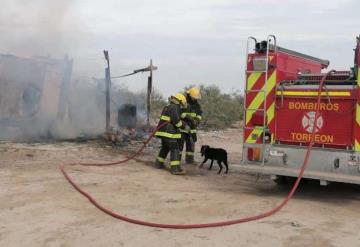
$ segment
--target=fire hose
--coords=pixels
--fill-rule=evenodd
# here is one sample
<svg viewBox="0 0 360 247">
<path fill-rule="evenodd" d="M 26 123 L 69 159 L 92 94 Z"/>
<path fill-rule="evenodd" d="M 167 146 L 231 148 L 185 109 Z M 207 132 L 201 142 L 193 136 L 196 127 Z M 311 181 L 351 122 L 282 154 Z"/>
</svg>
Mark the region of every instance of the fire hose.
<svg viewBox="0 0 360 247">
<path fill-rule="evenodd" d="M 103 206 L 89 193 L 79 187 L 68 174 L 66 171 L 66 166 L 72 166 L 76 165 L 87 166 L 109 166 L 126 163 L 139 155 L 155 135 L 156 130 L 152 133 L 148 139 L 144 142 L 142 146 L 137 152 L 123 160 L 107 163 L 95 164 L 97 163 L 74 163 L 60 166 L 61 171 L 69 183 L 80 193 L 85 197 L 96 207 L 100 210 L 109 215 L 120 220 L 139 225 L 158 228 L 181 229 L 207 228 L 210 227 L 219 227 L 253 221 L 268 217 L 278 212 L 290 201 L 297 189 L 307 167 L 310 156 L 311 150 L 314 144 L 315 130 L 316 130 L 315 126 L 320 112 L 321 92 L 323 87 L 323 84 L 327 76 L 335 70 L 332 70 L 323 76 L 319 84 L 317 100 L 316 111 L 311 135 L 311 139 L 307 148 L 303 163 L 301 167 L 297 178 L 293 186 L 288 194 L 279 205 L 263 213 L 257 215 L 236 219 L 217 222 L 196 224 L 168 224 L 149 222 L 142 220 L 131 218 L 115 212 Z M 159 129 L 168 123 L 164 123 L 156 128 Z"/>
</svg>

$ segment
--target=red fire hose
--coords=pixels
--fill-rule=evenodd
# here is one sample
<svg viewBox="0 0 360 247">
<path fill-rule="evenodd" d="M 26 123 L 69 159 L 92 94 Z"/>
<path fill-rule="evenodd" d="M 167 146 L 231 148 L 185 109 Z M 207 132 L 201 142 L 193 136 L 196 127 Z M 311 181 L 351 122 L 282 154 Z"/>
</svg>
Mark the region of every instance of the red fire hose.
<svg viewBox="0 0 360 247">
<path fill-rule="evenodd" d="M 103 206 L 99 203 L 88 193 L 79 187 L 71 178 L 67 173 L 65 169 L 68 165 L 75 166 L 73 165 L 90 166 L 109 166 L 124 163 L 134 158 L 139 155 L 154 136 L 155 132 L 146 140 L 141 148 L 133 155 L 123 160 L 110 163 L 94 164 L 96 163 L 82 163 L 76 164 L 76 163 L 65 165 L 61 165 L 60 168 L 63 174 L 69 183 L 80 193 L 84 196 L 96 207 L 105 213 L 115 218 L 135 224 L 151 227 L 177 229 L 190 229 L 197 228 L 218 227 L 225 226 L 258 220 L 272 215 L 281 210 L 289 201 L 293 196 L 307 167 L 310 153 L 314 143 L 315 128 L 313 128 L 312 133 L 311 140 L 308 146 L 304 161 L 297 178 L 289 193 L 279 205 L 270 210 L 260 214 L 248 217 L 237 219 L 218 222 L 195 224 L 166 224 L 149 222 L 132 218 L 130 218 L 115 212 Z M 317 104 L 314 125 L 315 125 L 319 116 L 321 93 L 325 79 L 333 70 L 323 76 L 320 82 L 318 90 Z M 166 123 L 158 127 L 158 129 L 165 125 Z"/>
</svg>

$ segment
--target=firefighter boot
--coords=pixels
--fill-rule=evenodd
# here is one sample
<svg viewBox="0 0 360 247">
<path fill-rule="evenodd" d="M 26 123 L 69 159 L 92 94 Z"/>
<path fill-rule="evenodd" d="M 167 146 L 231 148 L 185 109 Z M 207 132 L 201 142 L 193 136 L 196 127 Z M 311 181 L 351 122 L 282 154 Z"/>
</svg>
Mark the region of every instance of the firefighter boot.
<svg viewBox="0 0 360 247">
<path fill-rule="evenodd" d="M 159 169 L 164 169 L 165 167 L 164 163 L 164 159 L 163 159 L 159 157 L 158 157 L 155 162 L 155 166 Z"/>
<path fill-rule="evenodd" d="M 171 166 L 170 169 L 171 174 L 176 175 L 180 175 L 179 170 L 178 172 L 177 166 Z"/>
<path fill-rule="evenodd" d="M 170 172 L 172 173 L 170 174 L 177 175 L 185 175 L 186 173 L 181 167 L 180 165 L 175 165 L 177 166 L 171 166 Z"/>
<path fill-rule="evenodd" d="M 177 166 L 177 170 L 180 176 L 181 175 L 185 175 L 186 173 L 186 171 L 181 168 L 181 165 L 179 165 Z"/>
</svg>

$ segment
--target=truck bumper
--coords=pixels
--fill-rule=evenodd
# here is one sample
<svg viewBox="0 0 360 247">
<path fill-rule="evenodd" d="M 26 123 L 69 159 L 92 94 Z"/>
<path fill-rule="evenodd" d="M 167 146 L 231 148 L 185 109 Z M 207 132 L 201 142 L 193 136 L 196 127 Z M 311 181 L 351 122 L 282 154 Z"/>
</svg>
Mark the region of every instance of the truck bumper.
<svg viewBox="0 0 360 247">
<path fill-rule="evenodd" d="M 326 184 L 330 181 L 356 184 L 360 184 L 360 154 L 352 151 L 342 151 L 331 149 L 313 148 L 311 151 L 309 162 L 303 177 L 306 178 L 321 180 L 321 184 Z M 266 174 L 277 176 L 282 176 L 297 177 L 304 160 L 307 149 L 306 147 L 298 147 L 278 145 L 267 145 L 263 154 L 265 156 L 265 162 L 257 161 L 248 161 L 246 156 L 247 152 L 244 153 L 242 165 L 237 167 L 244 172 Z M 243 151 L 247 151 L 246 147 Z"/>
</svg>

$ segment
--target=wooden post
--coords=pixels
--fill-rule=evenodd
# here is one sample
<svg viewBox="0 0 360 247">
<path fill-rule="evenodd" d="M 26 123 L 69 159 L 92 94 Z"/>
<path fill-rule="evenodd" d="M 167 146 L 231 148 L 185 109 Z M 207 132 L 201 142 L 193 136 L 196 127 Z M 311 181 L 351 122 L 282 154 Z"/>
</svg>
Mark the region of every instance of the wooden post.
<svg viewBox="0 0 360 247">
<path fill-rule="evenodd" d="M 110 130 L 110 96 L 111 82 L 110 65 L 108 51 L 106 50 L 104 50 L 104 55 L 107 62 L 107 68 L 105 68 L 105 80 L 106 90 L 105 94 L 106 98 L 106 132 L 109 132 Z"/>
<path fill-rule="evenodd" d="M 150 120 L 151 104 L 152 86 L 152 79 L 153 71 L 152 58 L 150 61 L 150 74 L 148 78 L 147 98 L 147 126 L 149 129 L 150 125 Z"/>
</svg>

